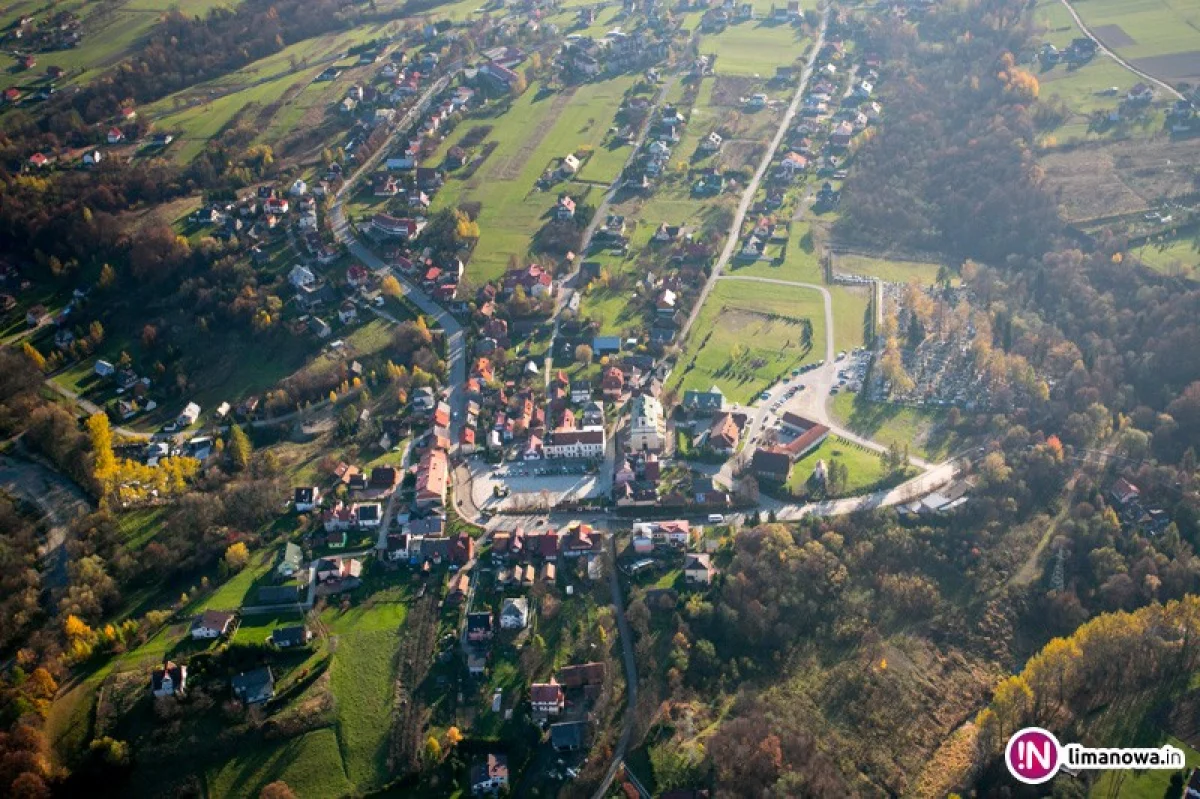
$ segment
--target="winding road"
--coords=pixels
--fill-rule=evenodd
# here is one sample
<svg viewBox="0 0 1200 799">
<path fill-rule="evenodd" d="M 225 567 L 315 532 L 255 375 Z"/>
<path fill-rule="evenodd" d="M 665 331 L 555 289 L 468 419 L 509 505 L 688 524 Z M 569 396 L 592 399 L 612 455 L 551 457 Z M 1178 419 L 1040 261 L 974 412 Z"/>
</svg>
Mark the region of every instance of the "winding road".
<svg viewBox="0 0 1200 799">
<path fill-rule="evenodd" d="M 1098 50 L 1111 58 L 1125 68 L 1143 79 L 1160 87 L 1177 99 L 1185 99 L 1183 94 L 1170 84 L 1133 65 L 1104 44 L 1102 40 L 1086 25 L 1069 0 L 1060 0 L 1071 16 L 1079 29 L 1089 38 L 1096 43 Z"/>
<path fill-rule="evenodd" d="M 822 296 L 825 320 L 825 354 L 822 366 L 779 384 L 768 390 L 770 397 L 749 408 L 756 411 L 746 435 L 750 441 L 761 431 L 768 416 L 767 407 L 784 394 L 788 387 L 802 381 L 806 388 L 789 401 L 790 409 L 828 427 L 834 435 L 876 452 L 887 452 L 886 446 L 852 431 L 837 422 L 828 412 L 830 389 L 836 384 L 839 364 L 836 360 L 833 319 L 832 297 L 828 289 L 821 285 L 763 277 L 720 275 L 719 280 L 755 282 L 803 288 L 819 292 Z M 935 466 L 915 456 L 910 458 L 910 463 L 927 472 Z M 748 460 L 753 455 L 753 446 L 747 446 L 742 453 L 743 459 Z"/>
</svg>

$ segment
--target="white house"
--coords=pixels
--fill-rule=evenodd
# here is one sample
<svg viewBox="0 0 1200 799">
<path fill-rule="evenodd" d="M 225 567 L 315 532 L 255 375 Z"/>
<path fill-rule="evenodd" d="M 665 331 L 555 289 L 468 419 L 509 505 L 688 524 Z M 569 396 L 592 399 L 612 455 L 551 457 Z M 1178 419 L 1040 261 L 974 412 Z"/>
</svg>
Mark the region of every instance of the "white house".
<svg viewBox="0 0 1200 799">
<path fill-rule="evenodd" d="M 297 179 L 292 185 L 289 190 L 290 194 L 295 197 L 299 197 L 308 193 L 308 187 L 305 181 L 301 179 Z"/>
<path fill-rule="evenodd" d="M 194 620 L 190 628 L 191 636 L 194 640 L 215 639 L 226 633 L 232 625 L 234 618 L 233 614 L 212 610 L 208 610 Z"/>
<path fill-rule="evenodd" d="M 178 416 L 177 421 L 180 427 L 187 427 L 196 423 L 201 413 L 201 407 L 193 402 L 189 402 Z"/>
<path fill-rule="evenodd" d="M 294 287 L 299 288 L 312 285 L 316 282 L 316 278 L 313 272 L 305 266 L 297 264 L 293 268 L 289 274 L 289 281 Z"/>
<path fill-rule="evenodd" d="M 86 152 L 82 159 L 83 166 L 97 166 L 103 159 L 102 154 L 97 150 Z"/>
<path fill-rule="evenodd" d="M 94 373 L 100 377 L 107 377 L 112 375 L 115 373 L 115 369 L 114 365 L 107 361 L 98 358 L 94 365 Z"/>
<path fill-rule="evenodd" d="M 119 128 L 113 127 L 109 129 L 107 136 L 107 142 L 111 145 L 117 144 L 124 140 L 125 136 Z"/>
<path fill-rule="evenodd" d="M 544 457 L 549 459 L 562 458 L 603 458 L 607 439 L 603 427 L 595 426 L 579 430 L 555 430 L 543 446 Z"/>
<path fill-rule="evenodd" d="M 560 172 L 565 176 L 573 175 L 577 173 L 581 165 L 579 159 L 573 154 L 567 154 L 562 160 L 560 167 Z"/>
</svg>

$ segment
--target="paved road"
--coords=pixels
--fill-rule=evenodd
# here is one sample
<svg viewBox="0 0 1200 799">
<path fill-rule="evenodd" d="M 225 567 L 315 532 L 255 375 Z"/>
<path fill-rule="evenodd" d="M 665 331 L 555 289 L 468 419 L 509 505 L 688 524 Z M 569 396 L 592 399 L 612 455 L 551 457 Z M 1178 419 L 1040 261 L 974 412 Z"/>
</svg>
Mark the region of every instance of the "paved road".
<svg viewBox="0 0 1200 799">
<path fill-rule="evenodd" d="M 823 10 L 817 37 L 806 63 L 798 86 L 790 104 L 751 181 L 744 192 L 731 225 L 724 249 L 712 269 L 710 276 L 693 306 L 690 314 L 678 337 L 679 341 L 685 340 L 703 305 L 738 245 L 742 226 L 759 186 L 769 167 L 798 110 L 804 93 L 810 80 L 816 58 L 823 46 L 828 18 L 828 6 Z"/>
<path fill-rule="evenodd" d="M 353 193 L 354 186 L 374 169 L 390 150 L 396 138 L 407 131 L 436 95 L 448 86 L 451 76 L 457 72 L 460 64 L 451 65 L 449 74 L 436 81 L 408 111 L 382 146 L 350 176 L 338 191 L 330 213 L 330 226 L 336 239 L 347 247 L 351 255 L 373 271 L 389 269 L 400 283 L 406 296 L 423 313 L 434 318 L 445 334 L 448 372 L 449 392 L 448 400 L 452 413 L 450 431 L 453 448 L 457 448 L 461 429 L 464 406 L 463 386 L 466 380 L 466 340 L 462 325 L 444 308 L 408 280 L 402 272 L 389 266 L 357 238 L 345 215 L 345 199 Z"/>
<path fill-rule="evenodd" d="M 1185 99 L 1182 93 L 1173 86 L 1166 82 L 1142 70 L 1120 56 L 1106 46 L 1083 21 L 1069 0 L 1061 0 L 1076 24 L 1085 35 L 1096 43 L 1099 50 L 1125 68 L 1143 79 L 1160 87 L 1177 99 Z"/>
<path fill-rule="evenodd" d="M 823 365 L 797 377 L 786 380 L 768 390 L 770 397 L 746 409 L 753 413 L 746 435 L 751 442 L 764 428 L 770 417 L 768 407 L 784 395 L 790 386 L 803 383 L 806 389 L 797 393 L 781 410 L 791 410 L 829 427 L 832 433 L 842 438 L 877 452 L 887 452 L 887 446 L 849 430 L 832 418 L 828 411 L 829 391 L 836 384 L 839 364 L 836 360 L 832 303 L 831 294 L 825 286 L 770 278 L 729 275 L 720 275 L 719 280 L 734 280 L 801 287 L 819 292 L 822 296 L 825 319 L 825 352 Z M 930 470 L 934 465 L 915 457 L 910 457 L 910 463 L 924 470 Z M 738 457 L 745 462 L 753 455 L 754 446 L 750 443 Z"/>
</svg>

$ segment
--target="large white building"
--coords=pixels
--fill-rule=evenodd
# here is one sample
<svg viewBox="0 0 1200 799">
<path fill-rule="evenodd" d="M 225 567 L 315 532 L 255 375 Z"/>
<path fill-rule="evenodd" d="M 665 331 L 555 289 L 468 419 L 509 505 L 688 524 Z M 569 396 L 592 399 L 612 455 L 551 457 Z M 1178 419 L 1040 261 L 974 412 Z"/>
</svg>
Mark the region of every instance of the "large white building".
<svg viewBox="0 0 1200 799">
<path fill-rule="evenodd" d="M 666 428 L 662 405 L 657 399 L 647 395 L 639 395 L 630 403 L 630 449 L 635 452 L 646 451 L 660 452 L 665 445 Z"/>
<path fill-rule="evenodd" d="M 604 457 L 606 441 L 604 428 L 600 426 L 590 426 L 580 430 L 569 430 L 565 429 L 555 430 L 543 445 L 543 454 L 545 458 L 591 458 L 595 459 Z"/>
</svg>

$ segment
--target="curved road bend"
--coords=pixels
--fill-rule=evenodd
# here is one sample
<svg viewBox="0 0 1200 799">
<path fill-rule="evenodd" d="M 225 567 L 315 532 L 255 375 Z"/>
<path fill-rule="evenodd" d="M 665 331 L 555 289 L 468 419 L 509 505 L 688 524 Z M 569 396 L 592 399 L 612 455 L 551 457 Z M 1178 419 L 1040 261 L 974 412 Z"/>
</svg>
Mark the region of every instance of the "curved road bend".
<svg viewBox="0 0 1200 799">
<path fill-rule="evenodd" d="M 1134 74 L 1160 87 L 1178 99 L 1185 99 L 1182 93 L 1173 86 L 1135 66 L 1108 48 L 1098 36 L 1086 25 L 1069 0 L 1061 0 L 1077 26 L 1087 37 L 1094 41 L 1100 51 Z"/>
<path fill-rule="evenodd" d="M 791 286 L 817 291 L 822 295 L 825 316 L 826 350 L 824 365 L 804 374 L 803 379 L 807 388 L 797 397 L 800 403 L 799 410 L 806 416 L 829 427 L 835 435 L 876 452 L 886 452 L 887 447 L 869 438 L 864 437 L 846 428 L 831 417 L 826 406 L 830 390 L 836 383 L 837 367 L 835 348 L 831 293 L 822 285 L 761 277 L 730 275 L 720 275 L 719 280 L 733 280 Z M 766 406 L 771 400 L 758 402 L 757 408 L 758 412 L 752 420 L 750 434 L 752 438 L 761 426 L 766 414 Z M 919 458 L 910 457 L 910 462 L 919 468 L 929 470 L 933 465 Z M 785 385 L 795 381 L 789 380 L 771 390 L 772 395 Z"/>
</svg>

